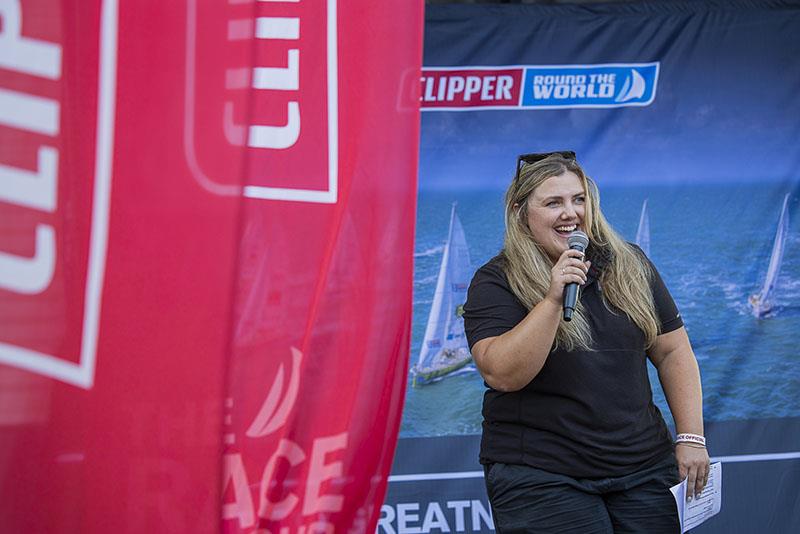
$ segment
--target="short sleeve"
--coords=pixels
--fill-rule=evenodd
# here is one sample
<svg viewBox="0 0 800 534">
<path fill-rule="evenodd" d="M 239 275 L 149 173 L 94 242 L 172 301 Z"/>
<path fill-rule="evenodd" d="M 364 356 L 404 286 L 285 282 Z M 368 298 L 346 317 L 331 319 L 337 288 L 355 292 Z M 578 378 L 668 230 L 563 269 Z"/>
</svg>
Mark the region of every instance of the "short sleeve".
<svg viewBox="0 0 800 534">
<path fill-rule="evenodd" d="M 678 329 L 684 325 L 679 311 L 664 282 L 654 264 L 645 256 L 642 250 L 636 247 L 646 260 L 652 272 L 651 284 L 651 289 L 653 296 L 656 310 L 661 326 L 659 330 L 659 334 L 667 333 Z"/>
<path fill-rule="evenodd" d="M 464 308 L 464 321 L 465 331 L 470 349 L 479 341 L 483 339 L 500 335 L 514 328 L 527 314 L 527 310 L 514 295 L 511 290 L 497 258 L 495 258 L 477 271 L 472 279 Z"/>
</svg>

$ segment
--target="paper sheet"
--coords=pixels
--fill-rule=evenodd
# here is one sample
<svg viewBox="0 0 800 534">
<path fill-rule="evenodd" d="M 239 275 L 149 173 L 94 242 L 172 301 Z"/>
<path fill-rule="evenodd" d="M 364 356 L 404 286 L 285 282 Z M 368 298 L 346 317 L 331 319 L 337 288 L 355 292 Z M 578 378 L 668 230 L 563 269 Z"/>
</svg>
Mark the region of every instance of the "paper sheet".
<svg viewBox="0 0 800 534">
<path fill-rule="evenodd" d="M 681 533 L 685 532 L 699 525 L 719 512 L 721 508 L 722 488 L 722 464 L 718 462 L 711 465 L 707 484 L 703 491 L 687 503 L 686 498 L 686 491 L 687 483 L 685 479 L 680 483 L 670 488 L 676 501 L 681 527 Z"/>
</svg>

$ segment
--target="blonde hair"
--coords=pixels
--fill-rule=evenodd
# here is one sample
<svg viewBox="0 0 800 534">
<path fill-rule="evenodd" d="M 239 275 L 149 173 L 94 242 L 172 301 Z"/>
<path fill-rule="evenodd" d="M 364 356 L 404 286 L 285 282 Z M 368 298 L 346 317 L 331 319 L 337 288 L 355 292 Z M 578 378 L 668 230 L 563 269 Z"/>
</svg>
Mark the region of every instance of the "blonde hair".
<svg viewBox="0 0 800 534">
<path fill-rule="evenodd" d="M 659 332 L 660 323 L 657 317 L 650 284 L 652 274 L 650 266 L 641 253 L 628 244 L 614 231 L 601 212 L 597 187 L 575 160 L 555 154 L 540 161 L 524 165 L 505 195 L 505 236 L 502 254 L 505 260 L 504 268 L 512 291 L 524 306 L 529 310 L 544 299 L 548 291 L 553 263 L 540 244 L 535 241 L 528 225 L 528 198 L 546 180 L 570 171 L 581 180 L 586 197 L 583 228 L 590 240 L 589 250 L 597 256 L 609 259 L 598 280 L 601 285 L 604 304 L 612 311 L 618 310 L 626 314 L 644 334 L 647 348 L 651 346 Z M 592 337 L 585 310 L 579 301 L 571 322 L 560 321 L 554 341 L 554 348 L 561 347 L 569 351 L 578 349 L 589 350 L 592 344 Z"/>
</svg>

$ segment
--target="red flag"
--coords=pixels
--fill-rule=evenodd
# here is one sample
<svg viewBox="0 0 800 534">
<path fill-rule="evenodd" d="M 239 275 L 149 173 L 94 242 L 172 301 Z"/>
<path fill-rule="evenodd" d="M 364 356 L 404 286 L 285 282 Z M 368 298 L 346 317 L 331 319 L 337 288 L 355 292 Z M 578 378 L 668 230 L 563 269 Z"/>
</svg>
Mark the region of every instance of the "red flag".
<svg viewBox="0 0 800 534">
<path fill-rule="evenodd" d="M 393 455 L 405 385 L 409 343 L 418 125 L 418 88 L 422 14 L 420 6 L 401 2 L 327 2 L 305 5 L 264 5 L 256 13 L 256 35 L 269 36 L 256 40 L 255 63 L 279 67 L 284 87 L 254 90 L 248 142 L 248 172 L 234 331 L 234 348 L 229 377 L 223 516 L 225 531 L 236 532 L 258 527 L 273 532 L 366 532 L 376 521 Z M 255 128 L 266 123 L 271 139 Z"/>
<path fill-rule="evenodd" d="M 0 5 L 0 445 L 0 524 L 9 531 L 86 532 L 192 531 L 363 532 L 373 527 L 382 501 L 398 428 L 406 378 L 411 310 L 411 259 L 415 202 L 422 3 L 309 1 L 149 2 L 23 0 Z"/>
</svg>

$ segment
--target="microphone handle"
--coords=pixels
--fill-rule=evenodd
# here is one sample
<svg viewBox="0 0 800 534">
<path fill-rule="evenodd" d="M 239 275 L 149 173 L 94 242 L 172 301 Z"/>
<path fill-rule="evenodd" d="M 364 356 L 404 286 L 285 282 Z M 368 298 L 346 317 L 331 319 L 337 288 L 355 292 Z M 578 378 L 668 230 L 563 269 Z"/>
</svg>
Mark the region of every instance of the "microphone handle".
<svg viewBox="0 0 800 534">
<path fill-rule="evenodd" d="M 563 300 L 563 319 L 566 321 L 571 321 L 574 310 L 579 294 L 579 285 L 576 283 L 570 283 L 565 286 Z"/>
<path fill-rule="evenodd" d="M 576 304 L 579 297 L 580 286 L 576 283 L 569 283 L 564 287 L 563 302 L 563 317 L 564 321 L 571 321 Z M 585 252 L 584 247 L 580 246 L 573 246 L 569 248 Z"/>
</svg>

